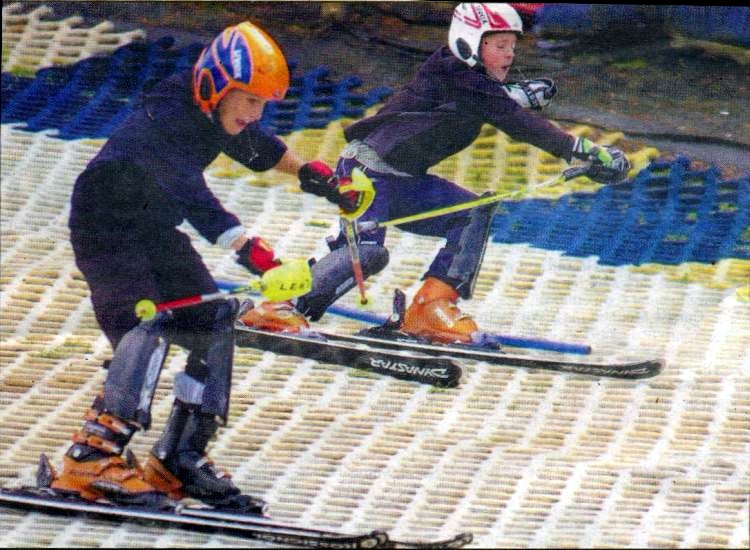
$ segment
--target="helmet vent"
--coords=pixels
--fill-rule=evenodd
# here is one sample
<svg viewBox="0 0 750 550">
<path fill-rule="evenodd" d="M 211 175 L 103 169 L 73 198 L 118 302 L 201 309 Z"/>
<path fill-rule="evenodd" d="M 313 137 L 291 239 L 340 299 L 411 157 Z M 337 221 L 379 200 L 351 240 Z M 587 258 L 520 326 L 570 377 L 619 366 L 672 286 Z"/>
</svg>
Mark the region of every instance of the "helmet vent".
<svg viewBox="0 0 750 550">
<path fill-rule="evenodd" d="M 203 101 L 209 101 L 211 97 L 212 93 L 212 88 L 211 83 L 209 78 L 205 74 L 200 77 L 199 91 L 200 97 Z"/>
<path fill-rule="evenodd" d="M 472 54 L 471 48 L 467 41 L 462 38 L 458 38 L 456 42 L 456 46 L 459 54 L 463 59 L 469 59 Z"/>
</svg>

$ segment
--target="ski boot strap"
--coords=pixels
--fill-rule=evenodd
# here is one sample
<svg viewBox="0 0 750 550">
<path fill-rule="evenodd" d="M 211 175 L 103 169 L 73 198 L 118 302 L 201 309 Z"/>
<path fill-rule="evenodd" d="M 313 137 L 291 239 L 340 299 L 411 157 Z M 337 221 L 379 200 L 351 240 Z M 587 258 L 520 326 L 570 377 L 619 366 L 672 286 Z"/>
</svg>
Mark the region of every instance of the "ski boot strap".
<svg viewBox="0 0 750 550">
<path fill-rule="evenodd" d="M 195 465 L 196 469 L 200 469 L 204 466 L 208 466 L 208 467 L 217 479 L 231 479 L 231 474 L 227 472 L 216 467 L 213 461 L 204 455 L 201 459 L 196 462 Z"/>
<path fill-rule="evenodd" d="M 138 428 L 136 425 L 101 411 L 99 397 L 84 415 L 85 422 L 82 428 L 73 435 L 73 441 L 78 444 L 84 445 L 110 455 L 120 455 Z M 77 458 L 74 453 L 72 457 Z"/>
<path fill-rule="evenodd" d="M 92 407 L 93 408 L 88 409 L 84 417 L 89 422 L 94 422 L 105 427 L 112 432 L 130 438 L 138 430 L 138 426 L 136 425 L 120 419 L 112 415 Z"/>
<path fill-rule="evenodd" d="M 74 443 L 81 444 L 94 448 L 107 454 L 115 455 L 119 455 L 123 452 L 123 447 L 115 442 L 87 432 L 85 431 L 79 431 L 74 434 L 72 438 Z"/>
</svg>

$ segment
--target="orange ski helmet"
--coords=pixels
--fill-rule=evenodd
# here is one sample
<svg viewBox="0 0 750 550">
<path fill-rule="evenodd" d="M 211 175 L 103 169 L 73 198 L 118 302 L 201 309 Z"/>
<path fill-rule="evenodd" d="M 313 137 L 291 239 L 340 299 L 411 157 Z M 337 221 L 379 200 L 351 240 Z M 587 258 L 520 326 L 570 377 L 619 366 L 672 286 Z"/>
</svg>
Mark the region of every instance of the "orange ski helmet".
<svg viewBox="0 0 750 550">
<path fill-rule="evenodd" d="M 264 31 L 250 22 L 243 22 L 235 26 L 228 27 L 203 50 L 193 68 L 193 93 L 196 103 L 204 113 L 210 114 L 226 94 L 233 89 L 243 90 L 270 101 L 281 100 L 285 95 L 289 86 L 290 77 L 286 59 L 276 42 Z"/>
</svg>

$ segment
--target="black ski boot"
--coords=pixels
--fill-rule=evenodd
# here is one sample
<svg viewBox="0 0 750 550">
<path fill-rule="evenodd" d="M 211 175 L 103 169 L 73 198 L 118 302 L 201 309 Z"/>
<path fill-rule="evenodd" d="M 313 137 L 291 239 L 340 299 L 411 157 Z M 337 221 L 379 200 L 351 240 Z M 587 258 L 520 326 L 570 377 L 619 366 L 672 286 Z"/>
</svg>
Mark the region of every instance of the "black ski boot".
<svg viewBox="0 0 750 550">
<path fill-rule="evenodd" d="M 187 497 L 194 498 L 218 509 L 256 515 L 264 515 L 266 504 L 263 500 L 242 494 L 239 488 L 233 483 L 229 474 L 216 468 L 211 460 L 205 455 L 205 449 L 219 426 L 214 416 L 200 413 L 197 407 L 191 407 L 176 399 L 162 437 L 154 446 L 148 459 L 144 471 L 146 480 L 173 499 L 177 500 Z"/>
</svg>

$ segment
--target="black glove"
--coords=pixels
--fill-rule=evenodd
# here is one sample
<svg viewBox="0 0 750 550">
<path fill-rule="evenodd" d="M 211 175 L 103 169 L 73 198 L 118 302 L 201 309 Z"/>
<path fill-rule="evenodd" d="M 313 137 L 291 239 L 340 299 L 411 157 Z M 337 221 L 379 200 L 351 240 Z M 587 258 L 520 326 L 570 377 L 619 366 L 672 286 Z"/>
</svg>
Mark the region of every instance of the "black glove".
<svg viewBox="0 0 750 550">
<path fill-rule="evenodd" d="M 281 262 L 275 258 L 275 253 L 265 240 L 259 237 L 253 237 L 246 242 L 241 249 L 237 251 L 236 262 L 244 267 L 254 274 L 261 275 L 270 269 L 280 266 Z"/>
<path fill-rule="evenodd" d="M 347 213 L 354 212 L 357 208 L 361 199 L 361 193 L 356 191 L 352 191 L 341 193 L 339 188 L 340 184 L 330 168 L 324 163 L 320 161 L 313 161 L 303 165 L 298 172 L 298 177 L 300 181 L 300 186 L 303 191 L 325 198 L 338 206 Z"/>
<path fill-rule="evenodd" d="M 595 181 L 607 184 L 618 183 L 626 178 L 631 165 L 624 152 L 617 148 L 605 146 L 600 146 L 585 138 L 576 138 L 571 156 L 590 162 L 590 166 L 586 170 L 585 175 Z"/>
</svg>

